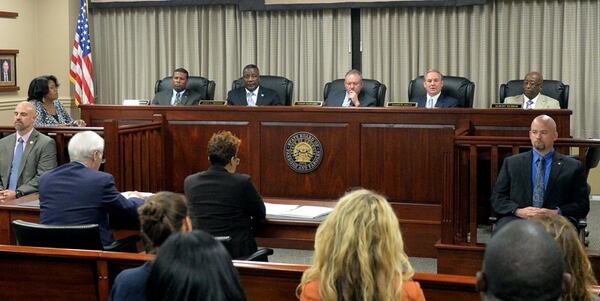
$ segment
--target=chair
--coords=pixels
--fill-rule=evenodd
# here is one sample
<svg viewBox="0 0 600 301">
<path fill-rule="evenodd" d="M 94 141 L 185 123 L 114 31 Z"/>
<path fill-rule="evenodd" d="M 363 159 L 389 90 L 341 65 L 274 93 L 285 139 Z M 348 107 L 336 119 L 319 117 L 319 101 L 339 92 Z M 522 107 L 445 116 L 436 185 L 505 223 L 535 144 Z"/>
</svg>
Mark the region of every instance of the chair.
<svg viewBox="0 0 600 301">
<path fill-rule="evenodd" d="M 260 248 L 255 252 L 248 256 L 236 258 L 232 258 L 236 260 L 255 261 L 268 262 L 268 256 L 273 255 L 274 252 L 273 249 L 267 248 Z M 231 236 L 215 236 L 214 238 L 218 241 L 222 243 L 229 253 L 231 254 L 231 244 L 230 246 Z"/>
<path fill-rule="evenodd" d="M 368 95 L 376 99 L 376 106 L 383 107 L 385 103 L 385 97 L 387 89 L 386 85 L 383 84 L 376 80 L 370 79 L 363 79 L 363 86 L 362 90 Z M 344 79 L 337 79 L 330 82 L 326 83 L 324 87 L 323 99 L 327 99 L 330 92 L 336 91 L 345 90 Z"/>
<path fill-rule="evenodd" d="M 186 88 L 187 89 L 194 91 L 200 94 L 202 100 L 213 100 L 215 92 L 215 82 L 206 78 L 202 77 L 194 76 L 189 76 Z M 172 77 L 168 76 L 161 80 L 157 80 L 155 84 L 155 93 L 166 90 L 172 89 Z"/>
<path fill-rule="evenodd" d="M 46 225 L 18 220 L 13 220 L 12 227 L 15 234 L 17 245 L 43 247 L 60 248 L 81 249 L 128 252 L 137 252 L 137 243 L 141 238 L 138 236 L 132 236 L 114 242 L 108 246 L 103 246 L 101 240 L 99 226 L 98 224 L 77 225 Z"/>
<path fill-rule="evenodd" d="M 260 75 L 260 85 L 273 90 L 277 92 L 280 97 L 283 97 L 284 105 L 289 106 L 292 104 L 293 88 L 293 81 L 281 76 L 264 75 Z M 244 83 L 243 78 L 240 78 L 232 82 L 232 90 L 238 88 L 243 87 Z"/>
<path fill-rule="evenodd" d="M 443 76 L 444 84 L 442 90 L 442 94 L 450 96 L 458 100 L 458 107 L 467 108 L 473 108 L 473 103 L 475 88 L 475 83 L 464 77 L 448 76 Z M 426 91 L 424 85 L 424 76 L 419 76 L 411 81 L 410 81 L 408 89 L 408 99 L 412 100 L 417 97 L 422 95 L 426 95 Z"/>
<path fill-rule="evenodd" d="M 544 80 L 541 93 L 548 96 L 553 98 L 559 101 L 561 109 L 568 109 L 569 89 L 569 85 L 566 85 L 560 81 L 554 80 Z M 505 84 L 501 84 L 499 90 L 499 96 L 500 102 L 503 102 L 506 97 L 518 95 L 523 93 L 523 80 L 510 80 Z"/>
</svg>

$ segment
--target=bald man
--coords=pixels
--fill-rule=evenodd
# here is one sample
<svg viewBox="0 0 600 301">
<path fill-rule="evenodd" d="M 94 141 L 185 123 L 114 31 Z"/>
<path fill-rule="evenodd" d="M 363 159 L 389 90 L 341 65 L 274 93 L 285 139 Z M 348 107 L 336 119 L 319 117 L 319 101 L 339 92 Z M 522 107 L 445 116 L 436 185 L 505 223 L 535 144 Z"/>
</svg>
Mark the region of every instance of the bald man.
<svg viewBox="0 0 600 301">
<path fill-rule="evenodd" d="M 542 94 L 541 93 L 543 85 L 543 78 L 541 73 L 536 71 L 526 74 L 523 84 L 523 94 L 505 98 L 504 103 L 517 104 L 522 104 L 523 109 L 560 109 L 560 104 L 558 100 Z"/>
<path fill-rule="evenodd" d="M 27 101 L 23 101 L 16 106 L 14 113 L 14 126 L 17 132 L 0 139 L 0 202 L 14 199 L 32 193 L 38 192 L 38 185 L 39 177 L 45 172 L 57 166 L 56 152 L 56 148 L 54 140 L 36 131 L 33 126 L 36 118 L 36 111 L 33 105 Z"/>
<path fill-rule="evenodd" d="M 540 301 L 561 300 L 561 295 L 570 285 L 571 275 L 567 273 L 561 249 L 556 241 L 540 226 L 529 221 L 521 220 L 508 225 L 494 235 L 486 247 L 483 265 L 483 270 L 477 273 L 477 288 L 481 294 L 482 300 L 490 301 L 494 300 L 513 301 L 521 300 Z"/>
<path fill-rule="evenodd" d="M 559 214 L 576 220 L 587 216 L 589 209 L 589 190 L 586 180 L 585 170 L 578 160 L 559 154 L 553 147 L 555 141 L 558 137 L 555 120 L 546 115 L 540 115 L 535 118 L 531 124 L 529 135 L 533 147 L 531 151 L 518 154 L 505 159 L 497 180 L 491 199 L 491 205 L 500 218 L 497 224 L 497 229 L 509 222 L 516 219 L 526 219 L 541 214 Z"/>
</svg>

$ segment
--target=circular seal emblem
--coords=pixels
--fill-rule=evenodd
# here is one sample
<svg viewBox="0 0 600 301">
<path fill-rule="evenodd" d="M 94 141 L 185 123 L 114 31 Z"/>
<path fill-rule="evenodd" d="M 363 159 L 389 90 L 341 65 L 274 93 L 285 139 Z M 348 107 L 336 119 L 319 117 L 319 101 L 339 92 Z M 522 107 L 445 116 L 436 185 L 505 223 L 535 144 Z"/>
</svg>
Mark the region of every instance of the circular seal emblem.
<svg viewBox="0 0 600 301">
<path fill-rule="evenodd" d="M 322 146 L 319 140 L 312 134 L 308 132 L 297 132 L 289 136 L 284 146 L 284 155 L 286 162 L 291 169 L 299 173 L 309 173 L 315 170 L 320 165 L 322 158 Z"/>
</svg>

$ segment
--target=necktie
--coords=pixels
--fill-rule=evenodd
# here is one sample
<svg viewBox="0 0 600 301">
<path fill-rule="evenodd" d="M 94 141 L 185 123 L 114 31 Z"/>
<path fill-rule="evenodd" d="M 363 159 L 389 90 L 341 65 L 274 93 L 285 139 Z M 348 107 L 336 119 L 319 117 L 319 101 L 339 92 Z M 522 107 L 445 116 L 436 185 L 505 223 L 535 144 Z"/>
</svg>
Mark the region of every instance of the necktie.
<svg viewBox="0 0 600 301">
<path fill-rule="evenodd" d="M 543 206 L 544 196 L 544 179 L 545 163 L 545 159 L 542 157 L 538 162 L 536 177 L 536 180 L 533 192 L 532 201 L 534 207 L 540 208 Z"/>
<path fill-rule="evenodd" d="M 352 102 L 350 97 L 349 96 L 345 98 L 343 104 L 342 102 L 342 107 L 347 107 L 351 106 Z"/>
<path fill-rule="evenodd" d="M 525 109 L 530 109 L 534 108 L 531 106 L 533 106 L 533 102 L 532 100 L 528 100 L 526 103 L 526 105 Z"/>
<path fill-rule="evenodd" d="M 254 93 L 252 92 L 248 92 L 247 95 L 247 105 L 250 106 L 256 106 L 253 96 L 254 96 Z"/>
<path fill-rule="evenodd" d="M 19 137 L 17 146 L 14 153 L 12 164 L 11 173 L 10 173 L 8 189 L 12 191 L 15 191 L 17 187 L 17 184 L 19 176 L 19 170 L 20 164 L 23 154 L 23 144 L 24 140 L 20 137 Z"/>
<path fill-rule="evenodd" d="M 181 102 L 181 92 L 180 92 L 176 93 L 176 95 L 174 105 L 179 105 Z"/>
<path fill-rule="evenodd" d="M 435 107 L 433 105 L 433 98 L 429 98 L 427 101 L 426 108 L 431 108 Z"/>
</svg>

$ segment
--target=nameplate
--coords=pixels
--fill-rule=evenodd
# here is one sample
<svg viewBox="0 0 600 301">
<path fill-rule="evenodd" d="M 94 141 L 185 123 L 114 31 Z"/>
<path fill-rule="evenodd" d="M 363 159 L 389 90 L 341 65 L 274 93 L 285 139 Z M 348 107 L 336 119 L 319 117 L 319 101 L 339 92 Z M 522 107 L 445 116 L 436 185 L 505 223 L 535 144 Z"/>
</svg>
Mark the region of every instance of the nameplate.
<svg viewBox="0 0 600 301">
<path fill-rule="evenodd" d="M 139 99 L 141 100 L 135 99 L 125 99 L 122 104 L 124 105 L 131 106 L 145 105 L 149 105 L 150 103 L 150 101 L 149 100 Z"/>
<path fill-rule="evenodd" d="M 388 102 L 386 105 L 386 107 L 408 107 L 413 108 L 418 106 L 419 105 L 415 102 Z"/>
<path fill-rule="evenodd" d="M 516 109 L 522 108 L 522 104 L 506 103 L 492 103 L 491 106 L 491 108 L 499 108 L 503 109 L 508 108 L 518 108 Z"/>
<path fill-rule="evenodd" d="M 199 105 L 220 105 L 222 106 L 227 105 L 227 101 L 225 100 L 201 100 L 199 103 Z"/>
<path fill-rule="evenodd" d="M 323 105 L 323 101 L 295 101 L 294 104 L 294 106 L 321 106 Z"/>
</svg>

